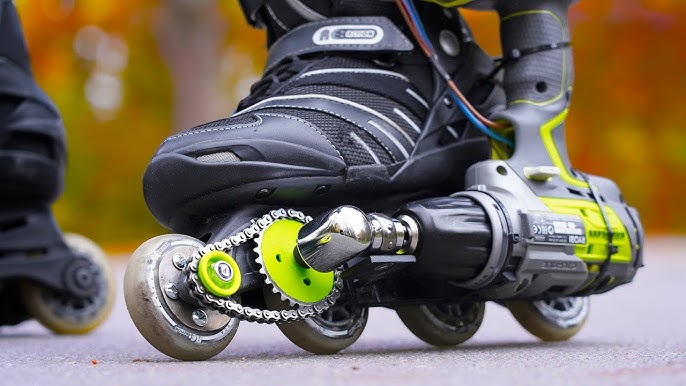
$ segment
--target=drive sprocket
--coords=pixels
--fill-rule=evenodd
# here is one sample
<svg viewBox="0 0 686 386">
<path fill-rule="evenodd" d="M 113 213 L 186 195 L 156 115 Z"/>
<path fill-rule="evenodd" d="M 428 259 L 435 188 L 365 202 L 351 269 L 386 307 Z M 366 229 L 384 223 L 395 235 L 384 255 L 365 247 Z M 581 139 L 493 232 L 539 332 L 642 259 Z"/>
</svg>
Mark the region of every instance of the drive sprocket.
<svg viewBox="0 0 686 386">
<path fill-rule="evenodd" d="M 284 301 L 288 301 L 291 306 L 310 306 L 318 304 L 324 300 L 334 287 L 335 276 L 334 272 L 322 273 L 310 268 L 298 261 L 294 255 L 294 249 L 297 244 L 297 238 L 298 232 L 305 222 L 286 218 L 275 221 L 261 231 L 255 239 L 257 246 L 253 249 L 257 255 L 256 261 L 260 266 L 259 270 L 264 277 L 266 283 L 274 293 L 279 294 Z"/>
</svg>

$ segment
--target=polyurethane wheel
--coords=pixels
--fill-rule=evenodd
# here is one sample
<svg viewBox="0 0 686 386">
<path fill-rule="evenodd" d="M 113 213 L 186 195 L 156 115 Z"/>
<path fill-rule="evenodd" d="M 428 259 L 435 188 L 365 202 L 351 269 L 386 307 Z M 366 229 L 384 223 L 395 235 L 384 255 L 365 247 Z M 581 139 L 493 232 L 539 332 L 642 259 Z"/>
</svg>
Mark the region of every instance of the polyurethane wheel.
<svg viewBox="0 0 686 386">
<path fill-rule="evenodd" d="M 550 300 L 519 300 L 506 302 L 507 307 L 518 322 L 529 332 L 543 341 L 565 341 L 577 334 L 583 326 L 589 314 L 590 302 L 589 297 L 563 297 Z"/>
<path fill-rule="evenodd" d="M 105 254 L 94 242 L 83 236 L 75 234 L 64 234 L 65 242 L 69 248 L 83 255 L 93 263 L 97 270 L 95 277 L 97 289 L 95 294 L 85 299 L 75 298 L 71 296 L 56 292 L 33 282 L 26 281 L 21 284 L 22 300 L 30 315 L 46 327 L 59 334 L 83 334 L 92 330 L 103 322 L 109 314 L 113 306 L 116 288 L 115 281 L 109 263 Z"/>
<path fill-rule="evenodd" d="M 282 333 L 293 343 L 299 347 L 314 354 L 334 354 L 348 347 L 358 340 L 363 331 L 368 319 L 368 307 L 360 308 L 342 304 L 335 304 L 321 314 L 300 321 L 277 324 Z M 288 303 L 282 301 L 279 295 L 272 292 L 270 288 L 265 288 L 264 292 L 267 309 L 278 310 L 289 309 Z"/>
<path fill-rule="evenodd" d="M 483 320 L 485 309 L 484 303 L 479 302 L 475 303 L 446 303 L 434 305 L 418 305 L 397 307 L 396 312 L 407 328 L 417 337 L 429 344 L 442 347 L 459 345 L 473 336 L 477 331 Z"/>
<path fill-rule="evenodd" d="M 154 237 L 142 244 L 133 254 L 127 266 L 124 281 L 124 292 L 127 309 L 136 327 L 146 340 L 161 352 L 171 357 L 182 360 L 205 360 L 219 354 L 232 340 L 237 330 L 239 321 L 217 311 L 186 302 L 179 295 L 181 270 L 189 260 L 193 252 L 204 246 L 201 241 L 185 235 L 172 234 Z"/>
</svg>

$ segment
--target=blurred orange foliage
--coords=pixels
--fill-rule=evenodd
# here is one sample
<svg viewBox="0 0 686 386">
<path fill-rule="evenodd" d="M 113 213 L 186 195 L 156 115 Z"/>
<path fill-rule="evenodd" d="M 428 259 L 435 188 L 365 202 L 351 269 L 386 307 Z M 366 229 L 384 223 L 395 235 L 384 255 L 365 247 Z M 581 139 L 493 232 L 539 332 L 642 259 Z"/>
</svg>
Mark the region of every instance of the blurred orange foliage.
<svg viewBox="0 0 686 386">
<path fill-rule="evenodd" d="M 154 25 L 159 14 L 159 0 L 118 1 L 52 0 L 17 0 L 38 81 L 61 109 L 68 132 L 70 159 L 65 194 L 55 207 L 58 218 L 64 228 L 84 233 L 107 245 L 134 245 L 162 231 L 148 213 L 142 198 L 140 179 L 145 166 L 159 144 L 172 129 L 172 97 L 174 86 L 157 46 Z M 570 14 L 576 67 L 576 82 L 567 132 L 569 152 L 573 163 L 578 169 L 612 178 L 621 186 L 628 202 L 638 207 L 649 233 L 686 232 L 686 206 L 680 203 L 686 180 L 686 44 L 680 41 L 686 34 L 686 2 L 679 0 L 588 0 L 578 2 Z M 247 26 L 235 1 L 217 2 L 225 33 L 217 90 L 222 97 L 216 118 L 228 115 L 261 71 L 265 57 L 264 34 Z M 499 52 L 498 19 L 493 13 L 468 11 L 466 15 L 479 42 L 495 55 Z"/>
</svg>

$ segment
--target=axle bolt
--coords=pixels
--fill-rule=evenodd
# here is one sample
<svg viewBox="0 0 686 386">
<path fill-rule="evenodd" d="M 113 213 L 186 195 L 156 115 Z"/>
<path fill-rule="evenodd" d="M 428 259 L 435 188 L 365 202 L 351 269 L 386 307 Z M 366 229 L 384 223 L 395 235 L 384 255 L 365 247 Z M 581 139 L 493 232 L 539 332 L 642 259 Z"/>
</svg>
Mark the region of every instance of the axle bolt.
<svg viewBox="0 0 686 386">
<path fill-rule="evenodd" d="M 171 283 L 167 283 L 164 288 L 165 292 L 165 293 L 169 298 L 173 300 L 177 300 L 179 297 L 179 293 L 178 289 L 175 284 Z"/>
<path fill-rule="evenodd" d="M 179 270 L 183 270 L 187 264 L 187 260 L 185 256 L 180 253 L 178 253 L 173 256 L 172 260 L 175 267 Z"/>
<path fill-rule="evenodd" d="M 192 315 L 192 319 L 195 324 L 200 327 L 202 327 L 206 325 L 208 320 L 208 316 L 207 315 L 204 311 L 200 309 L 197 309 L 193 311 Z"/>
<path fill-rule="evenodd" d="M 212 265 L 218 277 L 219 278 L 224 281 L 230 281 L 233 277 L 233 271 L 231 267 L 227 262 L 224 261 L 220 261 Z"/>
</svg>

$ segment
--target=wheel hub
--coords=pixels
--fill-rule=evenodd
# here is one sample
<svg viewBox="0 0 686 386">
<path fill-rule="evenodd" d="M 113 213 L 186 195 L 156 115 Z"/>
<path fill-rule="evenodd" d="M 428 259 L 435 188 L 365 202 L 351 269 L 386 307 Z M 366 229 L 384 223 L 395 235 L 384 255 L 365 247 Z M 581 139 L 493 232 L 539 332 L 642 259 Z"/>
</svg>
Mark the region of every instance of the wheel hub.
<svg viewBox="0 0 686 386">
<path fill-rule="evenodd" d="M 94 267 L 92 263 L 84 259 L 79 258 L 70 263 L 65 273 L 65 282 L 68 294 L 80 299 L 84 299 L 96 295 L 98 288 L 97 284 L 98 282 L 98 277 L 97 267 Z"/>
<path fill-rule="evenodd" d="M 219 250 L 215 250 L 208 253 L 201 258 L 198 267 L 198 275 L 201 282 L 210 293 L 223 298 L 229 297 L 237 292 L 241 284 L 241 279 L 240 270 L 235 260 L 227 253 Z"/>
<path fill-rule="evenodd" d="M 533 306 L 538 310 L 543 317 L 561 328 L 569 328 L 582 324 L 588 315 L 590 307 L 590 303 L 588 297 L 563 297 L 550 300 L 538 300 L 532 302 Z"/>
</svg>

